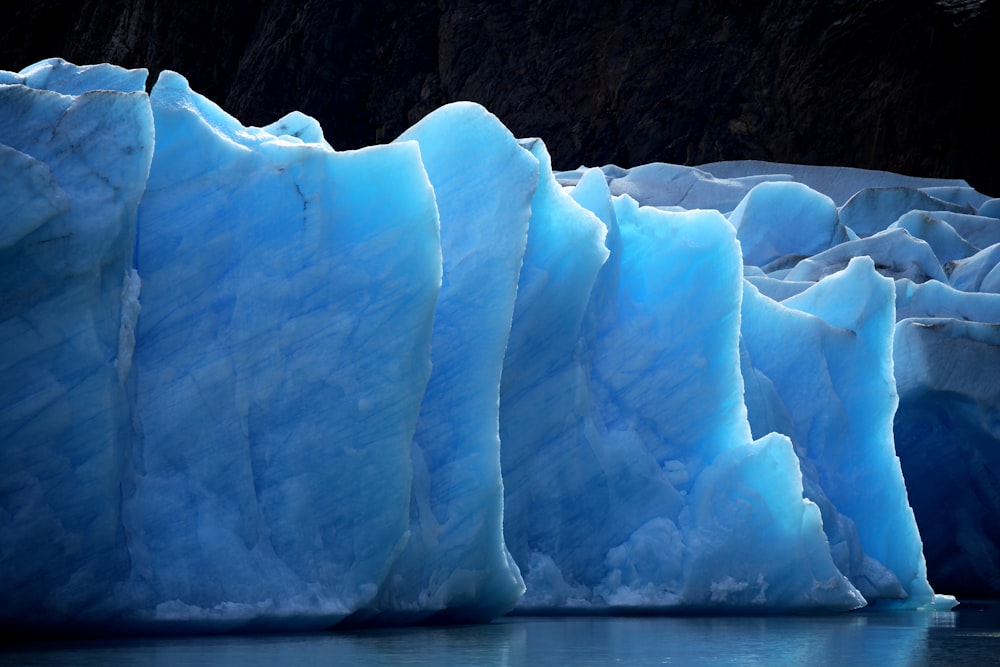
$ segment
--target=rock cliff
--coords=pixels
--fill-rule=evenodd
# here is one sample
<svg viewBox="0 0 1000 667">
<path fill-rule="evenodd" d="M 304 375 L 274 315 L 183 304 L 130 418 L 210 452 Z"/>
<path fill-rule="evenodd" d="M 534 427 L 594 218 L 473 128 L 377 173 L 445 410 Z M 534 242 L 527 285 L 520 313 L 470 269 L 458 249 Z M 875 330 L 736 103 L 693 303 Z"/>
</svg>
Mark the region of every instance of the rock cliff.
<svg viewBox="0 0 1000 667">
<path fill-rule="evenodd" d="M 656 160 L 688 164 L 745 158 L 883 169 L 916 175 L 965 178 L 982 191 L 1000 195 L 1000 170 L 994 168 L 1000 137 L 986 90 L 999 13 L 995 4 L 984 0 L 834 0 L 822 3 L 793 0 L 694 2 L 690 0 L 552 3 L 540 1 L 422 0 L 372 3 L 208 0 L 180 5 L 159 0 L 40 0 L 10 8 L 0 25 L 0 65 L 14 70 L 46 57 L 59 56 L 78 63 L 105 61 L 152 70 L 170 69 L 185 72 L 193 85 L 246 123 L 265 124 L 294 108 L 317 117 L 334 147 L 344 149 L 390 140 L 434 108 L 462 98 L 485 104 L 519 136 L 544 136 L 558 169 L 613 162 L 627 167 Z"/>
</svg>

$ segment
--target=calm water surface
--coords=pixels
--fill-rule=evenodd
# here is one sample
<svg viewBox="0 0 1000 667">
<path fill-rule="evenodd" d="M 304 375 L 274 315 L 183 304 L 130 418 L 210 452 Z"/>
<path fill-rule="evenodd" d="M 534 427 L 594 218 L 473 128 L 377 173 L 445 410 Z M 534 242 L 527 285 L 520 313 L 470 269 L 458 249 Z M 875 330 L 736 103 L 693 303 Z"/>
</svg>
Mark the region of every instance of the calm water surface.
<svg viewBox="0 0 1000 667">
<path fill-rule="evenodd" d="M 230 665 L 243 667 L 283 665 L 460 665 L 493 666 L 538 665 L 542 667 L 604 665 L 745 665 L 750 666 L 819 665 L 1000 665 L 1000 604 L 967 602 L 951 612 L 871 612 L 824 616 L 762 617 L 511 617 L 481 626 L 403 628 L 309 634 L 171 638 L 142 638 L 41 643 L 0 644 L 0 665 L 148 665 L 165 666 Z"/>
</svg>

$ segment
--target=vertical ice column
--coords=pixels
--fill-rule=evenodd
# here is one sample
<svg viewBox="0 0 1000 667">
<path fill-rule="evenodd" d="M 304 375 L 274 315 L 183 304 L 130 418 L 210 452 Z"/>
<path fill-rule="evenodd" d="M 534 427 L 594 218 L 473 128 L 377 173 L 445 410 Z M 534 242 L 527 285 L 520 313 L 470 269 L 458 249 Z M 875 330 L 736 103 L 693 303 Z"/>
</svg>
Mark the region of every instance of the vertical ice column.
<svg viewBox="0 0 1000 667">
<path fill-rule="evenodd" d="M 625 197 L 614 203 L 622 237 L 617 291 L 601 306 L 593 375 L 607 454 L 626 463 L 632 478 L 608 474 L 619 501 L 618 516 L 627 516 L 631 533 L 609 549 L 604 562 L 607 572 L 598 590 L 610 605 L 671 605 L 700 608 L 787 609 L 850 609 L 864 602 L 833 565 L 815 506 L 803 500 L 800 472 L 789 442 L 778 436 L 751 442 L 739 365 L 739 345 L 742 262 L 734 228 L 715 211 L 668 212 L 639 207 Z M 664 500 L 655 508 L 643 502 L 640 490 L 657 482 Z"/>
<path fill-rule="evenodd" d="M 557 189 L 546 187 L 547 158 L 539 143 L 531 147 L 542 163 L 542 180 L 536 198 L 501 393 L 502 457 L 507 500 L 505 523 L 508 540 L 525 573 L 527 592 L 520 605 L 525 609 L 715 607 L 771 609 L 856 607 L 864 602 L 833 565 L 816 506 L 803 500 L 797 461 L 789 441 L 777 435 L 752 444 L 743 404 L 738 349 L 742 266 L 733 228 L 716 211 L 670 212 L 640 207 L 627 196 L 612 200 L 601 172 L 587 171 L 572 193 L 607 225 L 608 262 L 600 241 L 602 225 Z"/>
<path fill-rule="evenodd" d="M 127 576 L 128 560 L 120 515 L 123 475 L 130 437 L 129 392 L 130 332 L 134 319 L 136 277 L 131 272 L 136 212 L 153 153 L 153 131 L 149 100 L 141 90 L 146 71 L 111 67 L 77 68 L 61 61 L 50 62 L 56 78 L 33 75 L 39 65 L 7 78 L 18 83 L 0 86 L 0 485 L 0 621 L 9 628 L 19 624 L 71 624 L 78 631 L 114 616 L 123 602 L 116 587 Z M 106 89 L 83 93 L 96 75 Z M 82 85 L 66 87 L 60 77 L 83 79 Z M 41 90 L 48 83 L 73 95 Z"/>
<path fill-rule="evenodd" d="M 749 284 L 744 302 L 742 333 L 747 356 L 745 368 L 748 400 L 755 434 L 779 429 L 794 441 L 806 481 L 806 494 L 824 509 L 824 524 L 839 567 L 869 600 L 901 600 L 906 606 L 922 606 L 933 601 L 933 594 L 927 582 L 922 547 L 893 443 L 892 420 L 898 402 L 892 364 L 892 345 L 894 289 L 892 281 L 878 275 L 871 258 L 853 258 L 848 267 L 779 304 L 762 296 Z"/>
<path fill-rule="evenodd" d="M 591 293 L 609 254 L 605 241 L 607 226 L 596 215 L 573 200 L 554 180 L 548 153 L 540 139 L 522 141 L 540 162 L 539 185 L 533 199 L 527 247 L 520 277 L 509 346 L 505 357 L 500 396 L 501 457 L 505 492 L 505 535 L 512 553 L 524 572 L 528 589 L 521 606 L 559 606 L 567 594 L 563 588 L 545 583 L 545 573 L 554 572 L 553 558 L 569 577 L 589 567 L 597 576 L 606 546 L 606 531 L 618 522 L 609 517 L 600 453 L 587 446 L 585 439 L 592 407 L 586 315 Z M 611 199 L 602 173 L 593 169 L 577 189 L 596 191 L 594 197 L 610 211 Z M 655 506 L 657 498 L 651 493 L 646 502 Z"/>
<path fill-rule="evenodd" d="M 478 105 L 458 102 L 435 111 L 402 135 L 399 141 L 416 141 L 435 192 L 440 215 L 443 264 L 442 287 L 435 311 L 432 350 L 433 370 L 423 402 L 413 446 L 414 478 L 410 514 L 410 540 L 373 613 L 381 613 L 383 619 L 412 620 L 435 614 L 470 620 L 492 618 L 511 609 L 523 591 L 522 579 L 505 546 L 503 536 L 503 486 L 501 478 L 498 405 L 502 363 L 510 329 L 518 277 L 527 238 L 531 199 L 538 180 L 538 163 L 494 116 Z"/>
<path fill-rule="evenodd" d="M 151 94 L 157 129 L 157 149 L 140 216 L 138 265 L 145 284 L 136 350 L 139 435 L 134 459 L 135 489 L 126 502 L 133 549 L 134 579 L 142 623 L 191 622 L 203 627 L 231 628 L 242 624 L 302 628 L 325 628 L 370 602 L 405 541 L 411 478 L 410 447 L 427 378 L 433 309 L 442 274 L 434 195 L 413 142 L 337 154 L 324 142 L 314 120 L 295 114 L 264 129 L 247 128 L 189 88 L 183 77 L 164 71 Z"/>
</svg>

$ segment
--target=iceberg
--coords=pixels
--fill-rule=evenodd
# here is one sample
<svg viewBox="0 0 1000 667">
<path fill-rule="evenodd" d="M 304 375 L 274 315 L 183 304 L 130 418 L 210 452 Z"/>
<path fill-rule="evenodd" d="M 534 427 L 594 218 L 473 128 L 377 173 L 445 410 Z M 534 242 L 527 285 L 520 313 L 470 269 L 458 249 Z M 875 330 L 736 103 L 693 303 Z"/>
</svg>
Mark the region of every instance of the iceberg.
<svg viewBox="0 0 1000 667">
<path fill-rule="evenodd" d="M 312 630 L 339 626 L 488 620 L 507 613 L 847 611 L 868 605 L 905 609 L 954 606 L 940 591 L 985 595 L 1000 593 L 1000 536 L 994 527 L 1000 399 L 996 391 L 1000 282 L 996 202 L 963 183 L 841 168 L 737 162 L 690 167 L 662 164 L 555 171 L 542 138 L 517 138 L 484 107 L 457 102 L 434 111 L 390 144 L 335 152 L 315 120 L 295 111 L 264 127 L 246 127 L 169 70 L 145 93 L 146 71 L 52 60 L 0 75 L 0 567 L 0 619 L 8 628 L 102 633 Z"/>
</svg>

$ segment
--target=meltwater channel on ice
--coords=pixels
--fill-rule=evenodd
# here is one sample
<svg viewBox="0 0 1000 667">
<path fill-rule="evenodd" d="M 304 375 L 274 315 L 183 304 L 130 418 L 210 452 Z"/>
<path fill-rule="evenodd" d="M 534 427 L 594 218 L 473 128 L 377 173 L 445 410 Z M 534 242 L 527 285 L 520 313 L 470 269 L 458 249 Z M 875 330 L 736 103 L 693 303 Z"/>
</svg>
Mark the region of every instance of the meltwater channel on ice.
<svg viewBox="0 0 1000 667">
<path fill-rule="evenodd" d="M 452 103 L 430 114 L 390 144 L 339 153 L 328 146 L 315 119 L 294 112 L 262 128 L 246 127 L 166 70 L 146 94 L 147 72 L 102 65 L 79 67 L 54 58 L 0 79 L 0 624 L 37 630 L 154 631 L 298 630 L 354 624 L 489 620 L 512 610 L 541 613 L 683 610 L 730 612 L 843 611 L 863 607 L 948 608 L 956 602 L 929 585 L 924 553 L 943 553 L 942 574 L 963 572 L 986 591 L 999 582 L 995 517 L 1000 423 L 1000 204 L 959 181 L 917 179 L 882 172 L 750 162 L 553 170 L 542 139 L 518 139 L 489 111 L 472 103 Z"/>
</svg>

